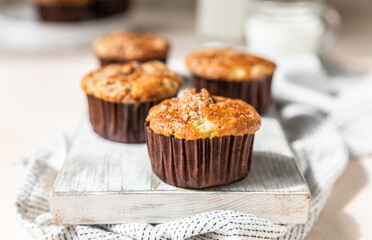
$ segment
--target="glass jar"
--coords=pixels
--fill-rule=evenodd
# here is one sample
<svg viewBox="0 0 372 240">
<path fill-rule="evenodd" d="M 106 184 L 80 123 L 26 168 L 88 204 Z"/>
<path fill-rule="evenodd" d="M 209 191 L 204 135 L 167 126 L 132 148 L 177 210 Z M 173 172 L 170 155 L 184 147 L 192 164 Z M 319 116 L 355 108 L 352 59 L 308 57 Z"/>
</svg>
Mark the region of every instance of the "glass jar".
<svg viewBox="0 0 372 240">
<path fill-rule="evenodd" d="M 331 45 L 337 35 L 340 23 L 340 18 L 337 11 L 320 1 L 308 0 L 285 0 L 262 0 L 260 1 L 254 1 L 251 6 L 249 16 L 245 22 L 245 37 L 247 46 L 251 50 L 268 54 L 283 54 L 316 53 Z"/>
</svg>

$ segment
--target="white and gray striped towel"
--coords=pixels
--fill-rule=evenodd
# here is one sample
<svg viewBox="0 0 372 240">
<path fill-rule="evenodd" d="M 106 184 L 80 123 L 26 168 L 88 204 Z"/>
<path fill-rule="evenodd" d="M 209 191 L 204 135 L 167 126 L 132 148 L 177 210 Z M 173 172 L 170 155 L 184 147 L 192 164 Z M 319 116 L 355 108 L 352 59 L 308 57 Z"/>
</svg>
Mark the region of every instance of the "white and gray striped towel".
<svg viewBox="0 0 372 240">
<path fill-rule="evenodd" d="M 277 225 L 256 216 L 229 211 L 220 211 L 204 213 L 164 224 L 154 226 L 146 223 L 86 226 L 58 226 L 52 225 L 48 199 L 49 193 L 61 165 L 65 158 L 70 144 L 70 134 L 66 133 L 38 150 L 34 153 L 21 159 L 19 163 L 25 166 L 26 173 L 19 187 L 15 203 L 16 215 L 23 225 L 32 235 L 39 239 L 83 239 L 87 240 L 102 239 L 242 239 L 303 239 L 307 234 L 317 219 L 327 200 L 333 185 L 344 169 L 348 161 L 349 151 L 353 154 L 363 154 L 372 152 L 372 125 L 372 96 L 369 92 L 372 87 L 372 81 L 368 76 L 348 77 L 330 77 L 323 69 L 318 58 L 313 55 L 279 60 L 279 68 L 274 83 L 274 94 L 281 113 L 282 121 L 289 139 L 298 157 L 301 169 L 312 193 L 312 199 L 309 223 L 302 225 L 295 225 L 291 226 Z"/>
</svg>

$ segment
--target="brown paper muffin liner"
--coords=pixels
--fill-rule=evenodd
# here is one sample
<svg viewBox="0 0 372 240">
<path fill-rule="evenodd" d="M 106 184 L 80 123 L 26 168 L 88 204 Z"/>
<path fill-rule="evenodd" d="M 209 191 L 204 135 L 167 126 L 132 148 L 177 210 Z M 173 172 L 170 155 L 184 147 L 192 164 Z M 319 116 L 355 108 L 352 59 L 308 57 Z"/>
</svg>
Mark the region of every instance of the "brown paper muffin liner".
<svg viewBox="0 0 372 240">
<path fill-rule="evenodd" d="M 115 103 L 102 100 L 91 95 L 87 95 L 89 108 L 89 117 L 93 129 L 97 134 L 103 138 L 114 141 L 126 143 L 141 143 L 145 142 L 144 123 L 149 111 L 151 107 L 161 102 L 161 101 L 141 103 L 137 105 L 131 104 Z"/>
<path fill-rule="evenodd" d="M 105 17 L 121 13 L 124 13 L 130 6 L 130 0 L 95 0 L 92 7 L 97 17 Z"/>
<path fill-rule="evenodd" d="M 110 64 L 125 63 L 131 62 L 133 60 L 119 60 L 111 59 L 99 58 L 99 61 L 101 66 L 105 66 Z M 140 61 L 138 62 L 142 62 L 142 63 L 154 60 L 162 61 L 160 62 L 166 63 L 166 61 L 167 57 L 165 56 L 164 58 L 148 59 L 149 60 Z"/>
<path fill-rule="evenodd" d="M 193 75 L 193 83 L 198 92 L 200 89 L 205 88 L 213 95 L 222 96 L 231 98 L 236 99 L 240 99 L 248 103 L 254 107 L 260 113 L 264 113 L 268 108 L 272 101 L 271 94 L 271 90 L 272 76 L 267 77 L 261 80 L 254 80 L 238 82 L 227 81 L 211 80 L 199 76 Z"/>
<path fill-rule="evenodd" d="M 147 145 L 153 171 L 160 179 L 166 183 L 177 187 L 186 188 L 201 188 L 217 186 L 231 183 L 246 178 L 251 166 L 254 134 L 250 134 L 241 136 L 230 136 L 219 138 L 191 140 L 184 140 L 157 134 L 150 129 L 148 121 L 146 122 L 145 127 Z"/>
<path fill-rule="evenodd" d="M 38 11 L 40 17 L 43 21 L 60 22 L 69 22 L 80 21 L 89 19 L 93 17 L 93 14 L 89 6 L 61 6 L 41 5 L 37 5 L 36 7 Z"/>
</svg>

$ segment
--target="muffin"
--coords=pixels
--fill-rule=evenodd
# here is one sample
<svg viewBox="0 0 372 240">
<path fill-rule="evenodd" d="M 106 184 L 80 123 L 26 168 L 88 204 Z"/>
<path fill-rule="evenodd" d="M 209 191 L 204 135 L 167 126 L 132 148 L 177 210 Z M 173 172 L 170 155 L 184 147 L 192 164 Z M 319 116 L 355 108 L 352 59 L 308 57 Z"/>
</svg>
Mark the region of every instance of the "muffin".
<svg viewBox="0 0 372 240">
<path fill-rule="evenodd" d="M 103 138 L 114 141 L 129 143 L 136 143 L 145 142 L 144 125 L 145 119 L 150 108 L 165 99 L 176 96 L 183 83 L 182 78 L 172 71 L 168 69 L 164 63 L 157 61 L 153 61 L 145 63 L 132 62 L 124 64 L 114 64 L 103 67 L 86 75 L 82 80 L 81 87 L 86 92 L 88 100 L 90 121 L 94 131 Z"/>
<path fill-rule="evenodd" d="M 204 88 L 198 94 L 195 89 L 186 89 L 182 97 L 164 100 L 159 104 L 151 108 L 145 124 L 146 139 L 153 172 L 164 182 L 171 185 L 184 188 L 203 188 L 228 184 L 242 179 L 246 177 L 250 168 L 251 164 L 254 135 L 259 129 L 261 125 L 261 118 L 252 106 L 241 100 L 235 100 L 223 97 L 213 96 Z"/>
<path fill-rule="evenodd" d="M 123 13 L 129 8 L 130 4 L 130 0 L 95 0 L 92 7 L 97 17 L 105 17 L 121 13 Z"/>
<path fill-rule="evenodd" d="M 267 109 L 271 102 L 271 84 L 276 65 L 272 62 L 262 58 L 252 55 L 230 48 L 202 48 L 189 55 L 186 59 L 186 65 L 193 75 L 193 82 L 196 89 L 199 90 L 205 87 L 212 94 L 237 99 L 241 99 L 254 106 L 259 113 L 263 113 Z"/>
<path fill-rule="evenodd" d="M 98 58 L 102 66 L 114 63 L 123 63 L 135 60 L 136 61 L 145 62 L 153 60 L 157 60 L 165 62 L 169 48 L 169 44 L 167 40 L 160 36 L 152 34 L 142 34 L 130 32 L 115 32 L 101 37 L 94 41 L 93 46 L 93 51 Z"/>
<path fill-rule="evenodd" d="M 64 22 L 68 22 L 85 20 L 91 18 L 93 14 L 91 10 L 91 5 L 94 0 L 32 0 L 36 7 L 38 11 L 40 17 L 43 21 Z"/>
</svg>

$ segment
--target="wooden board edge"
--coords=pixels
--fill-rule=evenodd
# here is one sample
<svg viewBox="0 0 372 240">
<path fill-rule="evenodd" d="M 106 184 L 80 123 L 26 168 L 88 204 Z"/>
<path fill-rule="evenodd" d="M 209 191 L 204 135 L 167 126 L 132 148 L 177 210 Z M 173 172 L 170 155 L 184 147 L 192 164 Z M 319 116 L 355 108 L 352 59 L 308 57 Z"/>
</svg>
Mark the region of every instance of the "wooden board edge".
<svg viewBox="0 0 372 240">
<path fill-rule="evenodd" d="M 126 221 L 120 221 L 113 219 L 109 220 L 106 216 L 98 219 L 93 219 L 97 214 L 85 210 L 84 207 L 91 209 L 93 202 L 96 209 L 98 206 L 100 212 L 112 211 L 110 203 L 115 203 L 117 209 L 122 210 L 126 208 L 133 209 L 140 208 L 135 204 L 140 202 L 148 207 L 155 197 L 153 193 L 150 194 L 146 193 L 141 194 L 133 193 L 112 193 L 109 195 L 100 193 L 94 194 L 73 195 L 67 194 L 51 193 L 51 200 L 53 204 L 51 206 L 52 220 L 53 224 L 63 225 L 94 224 L 113 224 L 122 223 L 145 222 L 151 222 L 162 223 L 172 221 L 179 218 L 201 213 L 195 209 L 190 210 L 177 216 L 170 217 L 167 213 L 164 217 L 158 217 L 150 216 L 151 217 L 138 216 L 136 212 L 129 214 L 118 213 L 119 218 L 126 219 Z M 287 209 L 281 208 L 286 213 L 282 214 L 274 214 L 270 212 L 263 216 L 253 211 L 244 211 L 244 207 L 226 207 L 210 210 L 232 210 L 249 214 L 253 214 L 264 218 L 278 224 L 306 224 L 309 218 L 311 201 L 311 194 L 304 192 L 299 192 L 294 194 L 242 193 L 227 193 L 223 195 L 240 195 L 245 197 L 238 200 L 243 201 L 249 201 L 256 198 L 258 203 L 270 200 L 277 199 L 277 204 L 272 204 L 280 206 L 288 205 L 288 202 L 294 206 Z M 75 209 L 81 210 L 80 214 L 87 217 L 74 218 L 73 214 Z M 179 194 L 172 192 L 171 195 L 177 202 L 181 196 L 186 194 L 182 193 Z M 143 203 L 140 201 L 142 196 L 151 196 L 146 204 L 146 198 Z M 266 211 L 266 207 L 256 207 L 252 206 L 249 208 L 262 209 L 259 211 Z M 200 204 L 200 199 L 196 196 L 192 196 L 193 199 Z M 171 200 L 167 205 L 171 210 L 173 204 Z M 103 201 L 103 207 L 99 204 Z M 273 219 L 268 215 L 274 215 Z M 157 193 L 156 195 L 165 195 Z M 227 202 L 231 202 L 230 198 Z M 156 209 L 153 206 L 152 210 Z M 153 221 L 149 220 L 152 217 Z"/>
</svg>

